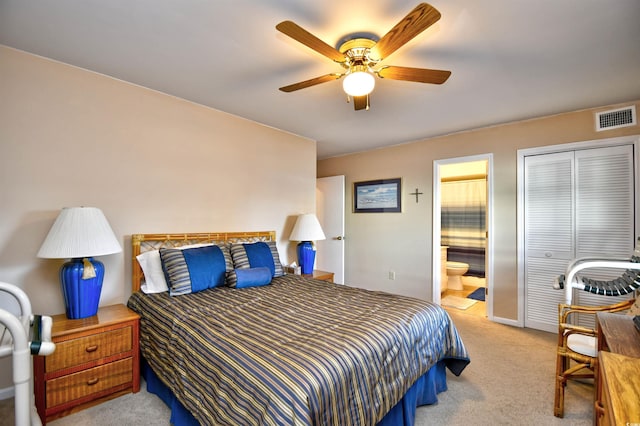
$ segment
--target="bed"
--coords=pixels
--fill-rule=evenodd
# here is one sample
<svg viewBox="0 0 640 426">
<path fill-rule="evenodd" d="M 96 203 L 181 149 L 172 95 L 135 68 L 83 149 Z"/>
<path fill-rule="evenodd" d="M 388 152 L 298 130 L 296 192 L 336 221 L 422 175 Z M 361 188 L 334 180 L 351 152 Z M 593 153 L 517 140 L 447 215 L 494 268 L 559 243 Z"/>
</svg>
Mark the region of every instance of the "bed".
<svg viewBox="0 0 640 426">
<path fill-rule="evenodd" d="M 446 390 L 446 368 L 458 376 L 469 362 L 469 356 L 451 319 L 441 307 L 418 299 L 354 288 L 284 273 L 277 253 L 275 232 L 247 232 L 182 234 L 138 234 L 132 236 L 132 294 L 127 305 L 140 315 L 140 345 L 143 362 L 142 369 L 148 390 L 159 395 L 172 409 L 171 423 L 177 425 L 201 424 L 256 425 L 264 424 L 323 425 L 412 425 L 417 405 L 436 403 L 438 392 Z M 159 256 L 168 291 L 149 283 L 157 272 Z M 204 275 L 200 269 L 209 254 L 210 264 L 217 264 L 222 273 Z M 155 271 L 150 268 L 149 259 L 154 259 Z M 202 275 L 210 286 L 202 285 Z M 180 269 L 172 263 L 177 258 Z"/>
</svg>

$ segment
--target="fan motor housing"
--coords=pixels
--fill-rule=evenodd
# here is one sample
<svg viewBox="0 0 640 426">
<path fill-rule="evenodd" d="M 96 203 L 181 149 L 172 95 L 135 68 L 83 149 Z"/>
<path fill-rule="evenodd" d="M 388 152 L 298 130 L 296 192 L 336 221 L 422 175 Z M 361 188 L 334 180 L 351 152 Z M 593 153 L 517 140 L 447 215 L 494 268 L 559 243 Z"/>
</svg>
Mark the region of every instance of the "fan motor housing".
<svg viewBox="0 0 640 426">
<path fill-rule="evenodd" d="M 376 43 L 376 41 L 365 38 L 355 38 L 346 41 L 341 44 L 338 49 L 340 52 L 344 54 L 347 59 L 346 68 L 357 65 L 371 66 L 375 65 L 376 62 L 370 60 L 369 55 L 370 50 Z"/>
</svg>

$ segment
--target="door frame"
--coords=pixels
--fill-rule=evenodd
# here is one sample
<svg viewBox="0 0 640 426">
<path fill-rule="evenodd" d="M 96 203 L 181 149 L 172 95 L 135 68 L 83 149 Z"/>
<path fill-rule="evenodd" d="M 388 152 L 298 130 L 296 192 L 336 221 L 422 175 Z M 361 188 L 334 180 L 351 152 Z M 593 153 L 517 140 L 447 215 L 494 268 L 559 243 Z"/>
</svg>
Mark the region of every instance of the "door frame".
<svg viewBox="0 0 640 426">
<path fill-rule="evenodd" d="M 494 253 L 493 242 L 494 238 L 493 201 L 493 153 L 475 155 L 437 160 L 434 160 L 433 173 L 433 228 L 432 233 L 433 237 L 432 258 L 432 281 L 433 285 L 432 292 L 432 299 L 434 303 L 440 304 L 441 300 L 440 287 L 441 289 L 441 253 L 440 249 L 441 233 L 441 174 L 440 169 L 442 165 L 446 165 L 476 161 L 487 161 L 487 209 L 486 213 L 487 229 L 487 240 L 485 256 L 485 263 L 486 267 L 485 276 L 487 290 L 486 305 L 486 315 L 489 320 L 493 320 L 493 287 Z"/>
<path fill-rule="evenodd" d="M 633 144 L 634 148 L 634 156 L 633 160 L 635 175 L 635 203 L 636 209 L 634 221 L 636 233 L 640 232 L 640 195 L 638 189 L 640 185 L 640 171 L 638 167 L 638 159 L 640 155 L 640 134 L 620 137 L 607 138 L 553 145 L 522 149 L 517 150 L 517 229 L 516 233 L 517 239 L 517 272 L 518 316 L 517 322 L 520 327 L 525 327 L 525 299 L 526 295 L 525 270 L 525 227 L 524 208 L 525 204 L 524 183 L 525 168 L 524 163 L 527 156 L 548 154 L 569 151 L 581 150 L 593 148 L 601 148 Z"/>
</svg>

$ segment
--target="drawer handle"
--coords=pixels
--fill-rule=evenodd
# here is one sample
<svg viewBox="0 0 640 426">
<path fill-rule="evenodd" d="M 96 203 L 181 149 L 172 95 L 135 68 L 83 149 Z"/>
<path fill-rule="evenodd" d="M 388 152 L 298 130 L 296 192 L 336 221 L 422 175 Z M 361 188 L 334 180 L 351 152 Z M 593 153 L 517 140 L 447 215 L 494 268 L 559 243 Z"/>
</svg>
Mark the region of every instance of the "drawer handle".
<svg viewBox="0 0 640 426">
<path fill-rule="evenodd" d="M 89 346 L 84 350 L 89 353 L 94 352 L 98 349 L 98 345 L 91 345 L 93 346 Z"/>
<path fill-rule="evenodd" d="M 604 416 L 605 412 L 605 410 L 604 406 L 601 401 L 596 401 L 594 405 L 595 410 L 597 418 Z"/>
<path fill-rule="evenodd" d="M 87 385 L 90 386 L 97 384 L 99 380 L 99 378 L 92 378 L 94 379 L 90 379 L 87 381 Z"/>
</svg>

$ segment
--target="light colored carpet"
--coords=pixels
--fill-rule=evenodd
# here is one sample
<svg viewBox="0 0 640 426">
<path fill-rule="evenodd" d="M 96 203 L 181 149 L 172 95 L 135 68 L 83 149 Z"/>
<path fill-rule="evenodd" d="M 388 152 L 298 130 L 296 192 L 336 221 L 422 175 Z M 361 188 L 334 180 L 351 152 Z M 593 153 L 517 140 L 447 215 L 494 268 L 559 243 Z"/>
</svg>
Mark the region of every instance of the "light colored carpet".
<svg viewBox="0 0 640 426">
<path fill-rule="evenodd" d="M 553 417 L 553 409 L 556 338 L 554 334 L 533 330 L 516 328 L 491 322 L 484 318 L 468 314 L 464 311 L 449 310 L 470 354 L 471 362 L 459 378 L 448 373 L 448 391 L 440 394 L 438 405 L 418 407 L 415 426 L 446 425 L 592 425 L 593 387 L 591 383 L 571 383 L 567 386 L 564 420 Z M 144 388 L 137 394 L 130 394 L 49 423 L 50 426 L 169 425 L 169 411 L 158 398 L 146 392 Z M 0 401 L 0 425 L 13 425 L 12 400 Z"/>
<path fill-rule="evenodd" d="M 563 419 L 553 417 L 556 336 L 552 333 L 513 327 L 492 322 L 484 318 L 451 309 L 450 313 L 470 354 L 471 362 L 459 377 L 448 374 L 448 391 L 440 394 L 438 404 L 417 408 L 416 426 L 443 425 L 593 425 L 593 383 L 568 383 L 565 396 L 565 415 Z"/>
<path fill-rule="evenodd" d="M 441 304 L 442 306 L 465 310 L 477 303 L 477 300 L 460 297 L 459 296 L 447 295 L 441 299 Z"/>
</svg>

